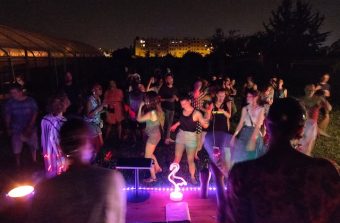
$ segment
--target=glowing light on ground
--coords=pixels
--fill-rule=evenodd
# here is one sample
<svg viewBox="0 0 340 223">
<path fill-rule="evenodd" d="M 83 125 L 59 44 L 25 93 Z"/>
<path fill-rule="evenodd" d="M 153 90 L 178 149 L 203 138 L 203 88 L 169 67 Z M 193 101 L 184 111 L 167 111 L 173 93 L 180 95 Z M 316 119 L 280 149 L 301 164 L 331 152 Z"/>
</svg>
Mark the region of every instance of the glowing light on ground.
<svg viewBox="0 0 340 223">
<path fill-rule="evenodd" d="M 180 201 L 183 199 L 183 195 L 180 191 L 180 186 L 186 186 L 187 184 L 187 182 L 181 177 L 176 176 L 176 173 L 179 171 L 180 167 L 178 163 L 172 163 L 170 166 L 170 174 L 168 175 L 168 179 L 174 186 L 174 191 L 170 193 L 170 199 L 173 201 Z M 175 180 L 179 180 L 181 182 L 177 183 L 175 182 Z"/>
<path fill-rule="evenodd" d="M 34 187 L 29 185 L 23 185 L 25 186 L 20 186 L 15 188 L 8 192 L 8 196 L 13 198 L 24 197 L 34 192 Z"/>
</svg>

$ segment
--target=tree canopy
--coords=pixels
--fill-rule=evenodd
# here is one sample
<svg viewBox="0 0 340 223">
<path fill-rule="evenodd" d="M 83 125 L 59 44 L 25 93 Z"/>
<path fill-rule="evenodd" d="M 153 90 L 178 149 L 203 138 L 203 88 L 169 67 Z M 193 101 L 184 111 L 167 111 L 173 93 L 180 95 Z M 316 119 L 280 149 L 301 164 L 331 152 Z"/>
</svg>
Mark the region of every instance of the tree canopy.
<svg viewBox="0 0 340 223">
<path fill-rule="evenodd" d="M 313 11 L 310 3 L 298 0 L 293 4 L 292 0 L 283 0 L 280 6 L 274 11 L 273 11 L 268 23 L 263 23 L 268 39 L 268 51 L 271 56 L 281 56 L 293 58 L 314 55 L 319 51 L 320 47 L 327 37 L 330 32 L 321 32 L 320 29 L 324 21 L 325 17 L 317 11 Z"/>
</svg>

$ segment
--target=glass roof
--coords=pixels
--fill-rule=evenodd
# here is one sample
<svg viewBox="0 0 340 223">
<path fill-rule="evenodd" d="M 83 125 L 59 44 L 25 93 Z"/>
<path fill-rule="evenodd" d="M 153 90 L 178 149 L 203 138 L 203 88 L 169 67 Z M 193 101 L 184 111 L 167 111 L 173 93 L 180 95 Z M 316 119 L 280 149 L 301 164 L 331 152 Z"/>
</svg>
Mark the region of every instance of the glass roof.
<svg viewBox="0 0 340 223">
<path fill-rule="evenodd" d="M 0 25 L 0 57 L 21 57 L 25 56 L 25 50 L 27 50 L 27 57 L 48 57 L 49 55 L 52 57 L 98 57 L 103 56 L 101 52 L 95 48 L 87 44 L 76 41 L 72 41 L 48 36 L 37 33 L 30 32 L 17 29 L 2 25 Z"/>
</svg>

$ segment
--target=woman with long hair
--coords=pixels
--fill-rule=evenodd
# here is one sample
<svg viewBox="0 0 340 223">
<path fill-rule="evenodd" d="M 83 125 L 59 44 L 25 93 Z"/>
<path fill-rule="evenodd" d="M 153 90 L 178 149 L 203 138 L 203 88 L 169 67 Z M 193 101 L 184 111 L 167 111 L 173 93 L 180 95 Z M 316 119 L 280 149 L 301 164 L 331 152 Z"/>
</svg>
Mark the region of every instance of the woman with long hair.
<svg viewBox="0 0 340 223">
<path fill-rule="evenodd" d="M 258 91 L 254 90 L 249 90 L 247 94 L 247 101 L 248 105 L 244 106 L 242 109 L 241 117 L 239 121 L 238 125 L 231 139 L 230 144 L 231 147 L 234 147 L 233 156 L 233 162 L 239 162 L 247 160 L 254 159 L 264 154 L 264 149 L 263 138 L 261 134 L 260 129 L 263 124 L 265 116 L 264 113 L 264 108 L 258 104 Z M 237 135 L 239 135 L 237 143 L 235 143 Z"/>
<path fill-rule="evenodd" d="M 61 126 L 66 122 L 66 118 L 62 115 L 66 111 L 70 104 L 70 102 L 66 94 L 60 94 L 52 97 L 49 101 L 47 111 L 48 109 L 48 114 L 44 116 L 41 122 L 41 146 L 42 146 L 46 177 L 52 177 L 60 174 L 64 171 L 66 167 L 65 158 L 60 148 L 60 139 L 59 134 Z"/>
<path fill-rule="evenodd" d="M 153 159 L 154 163 L 150 170 L 150 178 L 143 180 L 148 183 L 157 181 L 156 174 L 157 172 L 161 172 L 163 170 L 160 166 L 154 153 L 155 149 L 161 138 L 161 130 L 164 124 L 164 114 L 161 108 L 160 104 L 160 100 L 156 92 L 151 91 L 146 93 L 144 99 L 141 103 L 138 110 L 137 119 L 138 122 L 145 122 L 146 124 L 145 132 L 148 137 L 146 144 L 145 151 L 145 158 L 149 158 Z"/>
</svg>

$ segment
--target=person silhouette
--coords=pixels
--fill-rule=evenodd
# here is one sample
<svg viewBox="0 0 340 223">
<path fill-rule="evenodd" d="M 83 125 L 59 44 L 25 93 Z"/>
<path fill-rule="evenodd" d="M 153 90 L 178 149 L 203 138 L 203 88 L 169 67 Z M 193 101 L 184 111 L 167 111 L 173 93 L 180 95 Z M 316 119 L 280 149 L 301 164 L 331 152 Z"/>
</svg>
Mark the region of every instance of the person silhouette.
<svg viewBox="0 0 340 223">
<path fill-rule="evenodd" d="M 269 136 L 269 148 L 267 153 L 258 159 L 237 163 L 233 167 L 230 172 L 227 185 L 226 204 L 226 222 L 231 223 L 235 222 L 239 223 L 276 222 L 274 223 L 288 222 L 292 223 L 299 222 L 339 222 L 340 212 L 340 179 L 339 174 L 330 161 L 320 158 L 312 158 L 300 152 L 291 145 L 291 140 L 301 138 L 303 134 L 303 130 L 306 119 L 306 112 L 304 108 L 296 99 L 290 98 L 277 99 L 271 107 L 268 114 L 266 125 Z"/>
<path fill-rule="evenodd" d="M 125 185 L 122 175 L 118 172 L 108 169 L 91 166 L 91 160 L 95 153 L 91 138 L 91 130 L 88 123 L 80 119 L 70 119 L 63 124 L 60 130 L 60 146 L 63 152 L 67 157 L 69 165 L 67 171 L 50 179 L 43 181 L 35 187 L 35 193 L 33 199 L 32 208 L 28 218 L 28 223 L 46 222 L 50 223 L 65 222 L 84 222 L 93 223 L 97 222 L 114 223 L 124 223 L 126 210 L 126 196 L 123 189 Z"/>
</svg>

